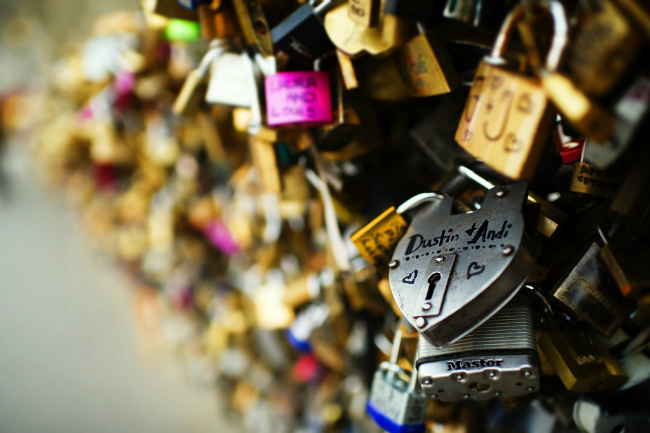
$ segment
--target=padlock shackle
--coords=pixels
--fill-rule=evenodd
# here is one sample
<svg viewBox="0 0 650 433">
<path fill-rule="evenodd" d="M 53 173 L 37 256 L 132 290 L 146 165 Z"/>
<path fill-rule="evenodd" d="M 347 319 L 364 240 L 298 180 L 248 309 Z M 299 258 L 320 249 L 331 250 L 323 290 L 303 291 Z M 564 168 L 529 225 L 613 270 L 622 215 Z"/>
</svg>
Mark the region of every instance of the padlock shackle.
<svg viewBox="0 0 650 433">
<path fill-rule="evenodd" d="M 418 381 L 418 370 L 416 364 L 416 362 L 419 356 L 419 348 L 416 347 L 414 358 L 412 365 L 412 372 L 409 384 L 408 391 L 409 393 L 413 393 L 415 390 L 416 384 Z"/>
<path fill-rule="evenodd" d="M 403 320 L 404 319 L 400 319 L 397 326 L 393 340 L 392 344 L 391 353 L 389 361 L 391 365 L 397 365 L 399 354 L 399 349 L 401 345 L 402 337 L 403 335 L 401 327 Z"/>
<path fill-rule="evenodd" d="M 555 71 L 559 65 L 561 57 L 567 44 L 569 25 L 563 5 L 559 2 L 554 0 L 547 3 L 536 3 L 531 5 L 521 4 L 508 14 L 501 27 L 490 55 L 491 63 L 505 62 L 503 58 L 503 54 L 515 28 L 515 23 L 524 18 L 529 11 L 528 7 L 543 8 L 545 12 L 551 15 L 554 25 L 554 32 L 550 47 L 548 51 L 545 64 L 545 68 L 549 71 Z"/>
</svg>

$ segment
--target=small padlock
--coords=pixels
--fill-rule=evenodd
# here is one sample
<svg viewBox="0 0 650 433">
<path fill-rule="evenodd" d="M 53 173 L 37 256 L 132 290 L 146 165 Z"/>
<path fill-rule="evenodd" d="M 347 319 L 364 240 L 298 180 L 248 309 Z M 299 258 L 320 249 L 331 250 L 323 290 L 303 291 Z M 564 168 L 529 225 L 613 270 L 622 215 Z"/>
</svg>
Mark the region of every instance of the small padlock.
<svg viewBox="0 0 650 433">
<path fill-rule="evenodd" d="M 362 93 L 371 99 L 383 101 L 400 101 L 409 99 L 409 92 L 405 82 L 401 77 L 398 67 L 392 56 L 375 58 L 367 56 L 359 60 L 359 87 Z"/>
<path fill-rule="evenodd" d="M 615 197 L 621 184 L 615 175 L 610 171 L 606 169 L 601 169 L 584 161 L 585 150 L 589 147 L 589 142 L 586 140 L 583 144 L 581 157 L 580 161 L 573 164 L 573 173 L 570 188 L 571 191 L 580 193 L 593 195 L 605 198 L 611 198 Z"/>
<path fill-rule="evenodd" d="M 262 56 L 267 57 L 274 55 L 273 48 L 273 43 L 270 30 L 265 17 L 264 13 L 258 0 L 232 0 L 234 7 L 236 13 L 247 45 L 257 47 Z"/>
<path fill-rule="evenodd" d="M 379 270 L 385 273 L 393 250 L 399 240 L 406 230 L 408 224 L 404 219 L 396 210 L 393 205 L 369 223 L 351 236 L 352 241 L 365 259 Z"/>
<path fill-rule="evenodd" d="M 437 194 L 429 193 L 422 193 L 408 200 L 396 209 L 393 205 L 387 209 L 369 223 L 351 235 L 350 239 L 365 259 L 382 273 L 387 274 L 387 266 L 390 261 L 395 247 L 408 228 L 408 224 L 402 214 L 427 201 L 438 197 Z"/>
<path fill-rule="evenodd" d="M 528 195 L 526 182 L 489 189 L 478 211 L 461 214 L 452 214 L 453 198 L 439 196 L 413 210 L 412 220 L 406 233 L 397 245 L 389 266 L 389 279 L 394 297 L 405 319 L 434 346 L 441 347 L 457 340 L 477 327 L 494 314 L 511 299 L 523 285 L 532 270 L 539 248 L 525 225 L 523 207 Z"/>
<path fill-rule="evenodd" d="M 442 348 L 433 347 L 421 334 L 419 338 L 417 365 L 419 381 L 425 394 L 429 397 L 440 401 L 485 400 L 500 397 L 520 397 L 539 390 L 540 383 L 539 356 L 536 347 L 532 310 L 527 299 L 520 294 L 483 324 L 459 340 Z"/>
<path fill-rule="evenodd" d="M 604 0 L 599 2 L 597 6 L 593 6 L 582 13 L 575 34 L 567 47 L 566 66 L 569 75 L 576 86 L 588 95 L 601 96 L 607 94 L 620 82 L 633 66 L 641 47 L 641 39 L 640 35 L 617 6 L 615 1 Z"/>
<path fill-rule="evenodd" d="M 412 96 L 425 97 L 448 93 L 460 84 L 459 80 L 445 46 L 434 28 L 426 31 L 420 26 L 420 34 L 407 42 L 396 52 L 396 57 L 402 77 L 406 83 Z"/>
<path fill-rule="evenodd" d="M 540 348 L 567 389 L 574 392 L 592 392 L 608 390 L 618 388 L 627 380 L 627 376 L 621 366 L 597 340 L 593 335 L 586 331 L 553 331 L 543 333 L 538 343 Z"/>
<path fill-rule="evenodd" d="M 211 64 L 209 84 L 205 97 L 206 102 L 213 104 L 221 104 L 239 107 L 250 107 L 253 96 L 253 91 L 250 87 L 250 81 L 246 78 L 250 72 L 245 59 L 246 54 L 229 51 L 222 51 L 216 56 Z"/>
<path fill-rule="evenodd" d="M 380 364 L 374 375 L 366 408 L 366 412 L 381 428 L 390 433 L 422 433 L 426 430 L 424 421 L 428 399 L 422 392 L 416 389 L 418 372 L 414 364 L 410 380 L 408 373 L 397 365 L 402 336 L 402 328 L 398 326 L 393 343 L 390 360 Z"/>
<path fill-rule="evenodd" d="M 332 108 L 328 73 L 323 71 L 295 71 L 293 72 L 282 72 L 265 77 L 265 87 L 267 114 L 267 123 L 271 126 L 298 124 L 315 126 L 332 122 Z"/>
<path fill-rule="evenodd" d="M 614 123 L 611 115 L 579 90 L 569 78 L 560 73 L 554 72 L 542 71 L 540 74 L 542 82 L 542 86 L 548 97 L 571 124 L 578 130 L 590 138 L 601 141 L 609 139 L 612 135 L 614 131 Z"/>
<path fill-rule="evenodd" d="M 370 27 L 364 27 L 348 17 L 348 4 L 342 4 L 335 7 L 325 15 L 324 24 L 328 35 L 333 44 L 340 50 L 353 57 L 365 54 L 375 55 L 373 56 L 388 54 L 399 48 L 414 32 L 412 26 L 405 20 L 381 11 L 377 25 Z M 385 5 L 386 0 L 381 0 L 381 8 Z"/>
<path fill-rule="evenodd" d="M 482 4 L 482 0 L 447 0 L 447 2 L 443 13 L 444 17 L 461 21 L 470 24 L 478 25 L 478 19 Z"/>
<path fill-rule="evenodd" d="M 340 3 L 340 0 L 326 0 L 315 6 L 312 1 L 302 5 L 288 17 L 272 29 L 271 34 L 275 48 L 285 53 L 292 59 L 301 63 L 311 63 L 316 59 L 334 48 L 321 20 L 325 13 L 330 9 Z"/>
<path fill-rule="evenodd" d="M 619 289 L 624 296 L 636 299 L 646 294 L 650 288 L 650 269 L 647 265 L 650 261 L 650 249 L 646 243 L 625 226 L 621 226 L 611 235 L 606 235 L 604 230 L 600 227 L 599 232 L 604 243 L 600 251 L 600 255 L 617 284 Z"/>
<path fill-rule="evenodd" d="M 220 41 L 212 41 L 210 48 L 206 53 L 197 67 L 188 73 L 182 88 L 176 98 L 172 107 L 172 112 L 177 115 L 185 114 L 198 104 L 198 91 L 203 81 L 214 62 L 218 58 L 223 54 L 225 47 L 224 43 Z M 207 94 L 205 99 L 211 102 L 207 98 Z"/>
<path fill-rule="evenodd" d="M 553 115 L 548 103 L 547 97 L 540 85 L 538 80 L 508 71 L 498 66 L 505 64 L 502 54 L 511 36 L 516 24 L 528 11 L 527 6 L 522 5 L 512 11 L 502 25 L 491 55 L 483 59 L 479 64 L 465 109 L 461 118 L 455 137 L 457 142 L 466 150 L 498 171 L 514 179 L 524 179 L 532 177 L 544 147 L 545 140 L 553 121 Z M 555 70 L 566 41 L 567 26 L 564 11 L 560 3 L 553 1 L 547 4 L 535 4 L 534 6 L 543 8 L 553 16 L 555 28 L 545 67 L 549 70 Z"/>
<path fill-rule="evenodd" d="M 601 248 L 594 242 L 584 252 L 575 266 L 568 271 L 560 278 L 553 291 L 554 298 L 590 325 L 596 330 L 607 337 L 611 337 L 616 331 L 628 315 L 630 307 L 621 294 L 617 289 L 615 281 L 608 271 L 606 266 L 599 254 Z"/>
<path fill-rule="evenodd" d="M 237 18 L 232 2 L 228 0 L 213 0 L 200 3 L 197 8 L 199 21 L 201 28 L 202 37 L 207 40 L 236 37 L 241 35 L 242 31 Z"/>
<path fill-rule="evenodd" d="M 287 340 L 294 348 L 302 353 L 312 353 L 312 348 L 309 339 L 314 329 L 322 325 L 329 315 L 329 307 L 325 304 L 310 304 L 307 308 L 298 314 L 296 318 L 286 331 Z"/>
</svg>

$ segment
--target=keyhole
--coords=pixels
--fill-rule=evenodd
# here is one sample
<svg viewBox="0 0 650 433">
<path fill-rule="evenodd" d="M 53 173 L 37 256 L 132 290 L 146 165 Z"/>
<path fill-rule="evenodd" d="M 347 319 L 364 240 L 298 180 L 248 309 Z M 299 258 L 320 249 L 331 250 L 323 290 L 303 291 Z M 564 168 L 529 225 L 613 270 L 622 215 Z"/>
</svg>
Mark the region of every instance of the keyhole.
<svg viewBox="0 0 650 433">
<path fill-rule="evenodd" d="M 431 300 L 432 297 L 436 286 L 441 277 L 440 273 L 436 272 L 431 275 L 428 280 L 429 284 L 428 290 L 427 293 L 425 300 L 427 301 Z"/>
</svg>

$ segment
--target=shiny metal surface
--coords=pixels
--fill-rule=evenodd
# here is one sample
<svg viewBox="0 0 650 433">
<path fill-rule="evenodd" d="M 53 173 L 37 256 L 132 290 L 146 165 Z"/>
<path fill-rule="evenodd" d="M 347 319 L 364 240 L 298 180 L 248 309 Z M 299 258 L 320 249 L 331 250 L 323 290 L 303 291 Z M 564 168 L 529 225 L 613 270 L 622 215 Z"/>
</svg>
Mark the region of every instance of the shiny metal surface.
<svg viewBox="0 0 650 433">
<path fill-rule="evenodd" d="M 485 400 L 497 397 L 519 397 L 539 390 L 539 358 L 537 353 L 533 320 L 531 311 L 526 299 L 519 296 L 482 325 L 461 339 L 441 349 L 436 348 L 420 335 L 418 346 L 419 355 L 417 361 L 419 379 L 426 396 L 444 401 L 456 401 L 464 399 Z"/>
<path fill-rule="evenodd" d="M 511 299 L 522 285 L 532 269 L 537 252 L 537 245 L 525 231 L 522 208 L 527 196 L 527 183 L 519 183 L 489 190 L 480 210 L 465 214 L 451 215 L 453 198 L 439 198 L 414 210 L 411 226 L 395 249 L 392 259 L 396 264 L 389 271 L 389 280 L 394 298 L 405 318 L 434 346 L 442 347 L 462 337 L 483 323 Z"/>
</svg>

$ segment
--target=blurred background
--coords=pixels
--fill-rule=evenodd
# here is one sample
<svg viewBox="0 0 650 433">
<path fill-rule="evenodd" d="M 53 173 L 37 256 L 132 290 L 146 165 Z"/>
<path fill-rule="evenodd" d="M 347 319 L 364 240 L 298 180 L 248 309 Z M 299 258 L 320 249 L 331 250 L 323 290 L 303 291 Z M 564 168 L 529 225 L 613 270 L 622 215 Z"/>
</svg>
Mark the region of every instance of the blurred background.
<svg viewBox="0 0 650 433">
<path fill-rule="evenodd" d="M 31 164 L 29 142 L 19 134 L 2 145 L 0 208 L 0 433 L 77 432 L 183 432 L 238 431 L 238 425 L 219 410 L 220 403 L 212 387 L 201 388 L 188 378 L 192 373 L 174 358 L 157 333 L 159 328 L 153 316 L 146 324 L 147 311 L 140 299 L 135 299 L 128 281 L 110 261 L 87 244 L 79 228 L 78 220 L 59 195 L 47 191 Z M 136 0 L 89 1 L 85 0 L 1 0 L 0 5 L 0 98 L 5 100 L 18 92 L 37 90 L 44 86 L 56 60 L 89 37 L 94 21 L 103 14 L 115 10 L 135 10 L 140 7 Z"/>
</svg>

